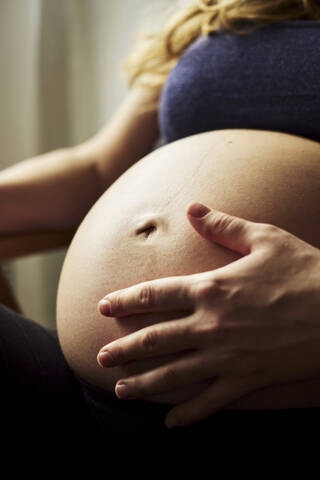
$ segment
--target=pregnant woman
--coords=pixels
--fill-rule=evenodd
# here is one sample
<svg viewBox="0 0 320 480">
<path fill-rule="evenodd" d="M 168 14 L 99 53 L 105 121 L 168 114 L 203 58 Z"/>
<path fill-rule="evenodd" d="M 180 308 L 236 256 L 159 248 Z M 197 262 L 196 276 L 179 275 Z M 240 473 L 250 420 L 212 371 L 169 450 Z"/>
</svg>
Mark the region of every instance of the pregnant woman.
<svg viewBox="0 0 320 480">
<path fill-rule="evenodd" d="M 104 370 L 97 364 L 96 357 L 100 349 L 109 342 L 153 323 L 174 319 L 172 313 L 144 313 L 128 318 L 102 318 L 97 309 L 97 302 L 108 293 L 143 281 L 174 276 L 188 276 L 214 270 L 240 258 L 240 254 L 207 241 L 192 229 L 185 216 L 187 203 L 196 201 L 249 220 L 274 224 L 303 239 L 312 258 L 317 258 L 319 243 L 318 213 L 319 118 L 319 7 L 316 1 L 235 2 L 201 1 L 178 12 L 163 33 L 151 36 L 127 63 L 132 85 L 131 92 L 110 123 L 92 139 L 77 147 L 50 153 L 0 173 L 0 198 L 3 211 L 0 227 L 1 235 L 42 229 L 55 230 L 80 226 L 68 253 L 60 281 L 58 300 L 58 330 L 63 356 L 55 334 L 38 326 L 10 310 L 1 307 L 2 364 L 5 372 L 7 410 L 11 422 L 24 424 L 38 420 L 39 428 L 71 425 L 74 429 L 97 424 L 104 432 L 127 433 L 166 431 L 163 418 L 172 405 L 191 398 L 206 387 L 209 379 L 191 382 L 162 393 L 146 395 L 143 401 L 120 401 L 113 393 L 116 382 L 123 377 L 145 371 L 179 358 L 181 351 Z M 239 400 L 232 408 L 275 410 L 271 416 L 275 425 L 287 417 L 282 408 L 293 409 L 295 426 L 302 414 L 316 419 L 313 407 L 319 407 L 316 367 L 298 375 L 301 383 L 281 385 Z M 189 427 L 187 431 L 216 428 L 220 418 L 222 431 L 226 426 L 224 413 Z M 237 410 L 235 419 L 245 418 L 245 424 L 254 427 L 254 411 L 247 412 L 244 418 Z M 304 300 L 298 324 L 309 315 L 310 301 Z M 159 136 L 165 145 L 136 163 L 150 151 Z M 190 313 L 190 307 L 177 311 L 176 318 L 184 322 Z M 21 410 L 21 397 L 28 406 L 28 417 Z M 292 371 L 297 373 L 302 363 L 292 363 Z M 259 413 L 259 424 L 270 417 Z M 266 269 L 266 275 L 276 276 L 276 271 Z M 248 24 L 259 29 L 246 31 Z M 263 344 L 262 331 L 258 338 Z M 280 269 L 284 258 L 279 258 Z"/>
</svg>

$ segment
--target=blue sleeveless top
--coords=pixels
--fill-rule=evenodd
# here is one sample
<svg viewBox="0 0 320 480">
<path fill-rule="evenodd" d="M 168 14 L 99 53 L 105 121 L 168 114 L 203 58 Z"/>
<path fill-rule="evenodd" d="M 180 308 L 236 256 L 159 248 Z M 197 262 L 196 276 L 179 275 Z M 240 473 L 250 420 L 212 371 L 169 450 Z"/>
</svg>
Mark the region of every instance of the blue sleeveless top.
<svg viewBox="0 0 320 480">
<path fill-rule="evenodd" d="M 169 75 L 161 95 L 158 115 L 162 143 L 168 143 L 187 136 L 211 130 L 234 128 L 250 128 L 285 132 L 320 141 L 320 20 L 292 20 L 277 23 L 261 28 L 250 34 L 240 35 L 227 31 L 220 32 L 198 38 L 184 53 Z"/>
</svg>

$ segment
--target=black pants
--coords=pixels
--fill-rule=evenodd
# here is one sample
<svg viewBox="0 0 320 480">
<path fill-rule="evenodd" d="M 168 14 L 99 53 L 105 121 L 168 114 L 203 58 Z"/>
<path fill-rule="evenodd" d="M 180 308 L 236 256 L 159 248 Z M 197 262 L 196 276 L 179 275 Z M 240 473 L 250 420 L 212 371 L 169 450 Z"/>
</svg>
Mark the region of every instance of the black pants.
<svg viewBox="0 0 320 480">
<path fill-rule="evenodd" d="M 1 427 L 2 437 L 21 437 L 28 441 L 61 438 L 66 442 L 92 442 L 102 438 L 104 443 L 112 439 L 112 444 L 123 446 L 125 440 L 138 442 L 147 440 L 152 443 L 156 441 L 198 443 L 199 439 L 208 438 L 220 448 L 237 449 L 245 444 L 249 449 L 251 445 L 263 445 L 270 438 L 279 445 L 290 442 L 303 446 L 313 433 L 319 434 L 319 409 L 306 409 L 270 411 L 222 411 L 199 423 L 186 427 L 169 430 L 164 425 L 165 414 L 171 406 L 144 401 L 130 401 L 120 400 L 115 396 L 85 382 L 74 375 L 63 357 L 55 331 L 49 330 L 0 304 L 1 416 Z"/>
</svg>

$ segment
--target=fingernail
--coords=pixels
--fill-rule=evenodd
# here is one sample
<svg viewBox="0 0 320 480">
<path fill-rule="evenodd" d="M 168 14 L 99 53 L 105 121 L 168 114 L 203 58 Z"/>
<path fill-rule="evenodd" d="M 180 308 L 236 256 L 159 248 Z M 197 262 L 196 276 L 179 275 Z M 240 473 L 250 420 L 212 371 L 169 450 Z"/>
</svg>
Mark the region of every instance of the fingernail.
<svg viewBox="0 0 320 480">
<path fill-rule="evenodd" d="M 102 351 L 98 354 L 97 359 L 97 360 L 101 367 L 109 367 L 114 365 L 114 363 L 111 354 L 107 351 Z"/>
<path fill-rule="evenodd" d="M 111 303 L 110 301 L 106 299 L 102 299 L 99 303 L 99 312 L 103 315 L 107 316 L 111 316 Z"/>
<path fill-rule="evenodd" d="M 210 208 L 200 203 L 194 203 L 188 208 L 188 212 L 187 213 L 192 216 L 198 218 L 205 216 L 206 214 L 210 212 Z"/>
<path fill-rule="evenodd" d="M 132 398 L 130 394 L 129 388 L 127 384 L 123 382 L 117 383 L 115 391 L 117 396 L 122 399 L 126 398 L 127 399 L 131 397 Z"/>
</svg>

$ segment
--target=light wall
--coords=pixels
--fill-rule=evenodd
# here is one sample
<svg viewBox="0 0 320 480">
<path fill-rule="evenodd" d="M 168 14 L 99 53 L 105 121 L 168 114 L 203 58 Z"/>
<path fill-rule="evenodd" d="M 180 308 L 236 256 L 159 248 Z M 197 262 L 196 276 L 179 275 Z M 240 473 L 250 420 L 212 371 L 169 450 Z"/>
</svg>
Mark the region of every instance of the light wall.
<svg viewBox="0 0 320 480">
<path fill-rule="evenodd" d="M 0 67 L 1 77 L 0 100 L 0 169 L 27 158 L 56 148 L 74 145 L 90 137 L 108 120 L 126 93 L 127 87 L 119 72 L 121 62 L 131 49 L 134 33 L 138 27 L 157 19 L 153 18 L 172 2 L 165 0 L 154 2 L 141 0 L 0 0 Z M 36 256 L 17 260 L 6 265 L 6 270 L 25 314 L 42 324 L 54 327 L 56 291 L 65 251 Z"/>
</svg>

